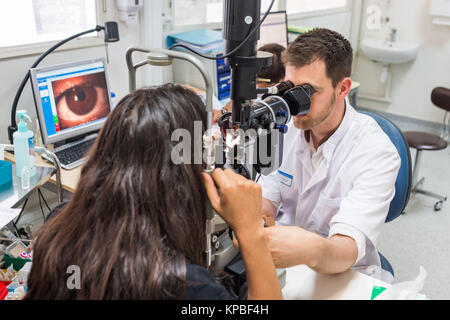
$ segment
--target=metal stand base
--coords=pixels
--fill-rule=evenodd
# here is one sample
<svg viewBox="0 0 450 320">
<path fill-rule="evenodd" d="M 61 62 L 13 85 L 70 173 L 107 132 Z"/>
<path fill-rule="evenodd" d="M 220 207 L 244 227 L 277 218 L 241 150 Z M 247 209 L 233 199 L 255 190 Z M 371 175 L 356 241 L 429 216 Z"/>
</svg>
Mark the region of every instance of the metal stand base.
<svg viewBox="0 0 450 320">
<path fill-rule="evenodd" d="M 417 182 L 418 172 L 420 164 L 422 150 L 417 150 L 416 156 L 413 173 L 413 187 L 411 191 L 413 195 L 417 193 L 437 199 L 438 199 L 438 203 L 437 201 L 434 206 L 434 211 L 440 211 L 442 208 L 444 202 L 447 201 L 447 196 L 438 195 L 438 194 L 421 189 L 425 179 L 424 177 L 422 178 Z"/>
</svg>

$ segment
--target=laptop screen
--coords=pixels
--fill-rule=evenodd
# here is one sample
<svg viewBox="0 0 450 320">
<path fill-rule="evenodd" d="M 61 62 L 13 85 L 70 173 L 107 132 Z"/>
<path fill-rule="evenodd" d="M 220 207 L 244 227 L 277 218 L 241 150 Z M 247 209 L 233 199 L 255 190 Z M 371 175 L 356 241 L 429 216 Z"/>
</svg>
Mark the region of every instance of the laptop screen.
<svg viewBox="0 0 450 320">
<path fill-rule="evenodd" d="M 36 106 L 44 142 L 45 144 L 58 142 L 66 139 L 75 137 L 99 129 L 111 110 L 108 83 L 105 70 L 105 64 L 103 59 L 99 59 L 63 65 L 36 69 L 31 70 L 31 74 Z"/>
</svg>

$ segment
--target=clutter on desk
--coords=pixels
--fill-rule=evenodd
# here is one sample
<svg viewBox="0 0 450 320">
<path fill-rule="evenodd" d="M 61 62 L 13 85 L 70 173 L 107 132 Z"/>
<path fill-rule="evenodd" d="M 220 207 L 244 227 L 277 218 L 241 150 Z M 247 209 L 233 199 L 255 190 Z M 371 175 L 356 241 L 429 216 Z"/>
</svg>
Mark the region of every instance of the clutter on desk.
<svg viewBox="0 0 450 320">
<path fill-rule="evenodd" d="M 0 267 L 4 265 L 4 256 L 7 246 L 4 244 L 0 244 Z"/>
<path fill-rule="evenodd" d="M 31 247 L 27 246 L 6 227 L 0 230 L 0 300 L 18 300 L 23 298 L 27 290 L 26 282 L 27 282 L 29 270 L 31 270 L 31 261 L 32 257 L 31 252 Z"/>
<path fill-rule="evenodd" d="M 31 262 L 32 256 L 31 249 L 27 246 L 20 240 L 17 240 L 10 245 L 10 246 L 6 248 L 4 256 L 4 268 L 8 268 L 11 264 L 13 266 L 14 270 L 19 271 L 27 262 Z"/>
<path fill-rule="evenodd" d="M 17 271 L 14 270 L 12 265 L 6 269 L 0 269 L 0 283 L 1 281 L 4 285 L 6 281 L 8 284 L 16 277 Z"/>
<path fill-rule="evenodd" d="M 0 244 L 0 254 L 2 259 L 0 259 L 0 300 L 22 300 L 28 289 L 27 284 L 28 278 L 32 265 L 32 251 L 30 246 L 25 245 L 21 240 L 17 239 L 12 239 L 12 243 L 7 246 L 4 244 Z"/>
<path fill-rule="evenodd" d="M 31 262 L 27 262 L 21 269 L 20 271 L 15 271 L 11 266 L 5 270 L 0 270 L 0 300 L 19 300 L 23 299 L 25 295 L 28 290 L 27 283 L 32 264 Z"/>
<path fill-rule="evenodd" d="M 27 248 L 20 240 L 18 240 L 14 242 L 6 249 L 5 253 L 11 257 L 16 258 L 21 257 L 22 259 L 22 254 L 26 252 Z"/>
</svg>

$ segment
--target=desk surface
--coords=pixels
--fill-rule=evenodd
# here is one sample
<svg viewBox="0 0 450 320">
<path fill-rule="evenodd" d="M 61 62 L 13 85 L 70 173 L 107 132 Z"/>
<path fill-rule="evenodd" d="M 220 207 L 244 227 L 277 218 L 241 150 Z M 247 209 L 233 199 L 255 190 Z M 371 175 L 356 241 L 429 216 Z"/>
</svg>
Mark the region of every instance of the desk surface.
<svg viewBox="0 0 450 320">
<path fill-rule="evenodd" d="M 30 187 L 27 189 L 22 189 L 22 180 L 16 176 L 15 171 L 15 166 L 13 163 L 12 170 L 12 180 L 11 182 L 0 187 L 0 206 L 7 208 L 16 208 L 29 197 L 29 195 L 39 188 L 41 186 L 46 183 L 55 172 L 54 166 L 50 168 L 48 167 L 36 166 L 36 175 L 30 178 Z"/>
<path fill-rule="evenodd" d="M 82 166 L 80 166 L 70 170 L 61 169 L 61 181 L 63 189 L 73 193 L 75 190 L 79 180 Z M 41 158 L 40 155 L 36 155 L 36 165 L 41 167 L 54 168 L 53 164 Z M 5 152 L 5 160 L 14 162 L 15 160 L 14 155 L 8 152 Z M 56 178 L 54 174 L 49 181 L 56 185 Z"/>
<path fill-rule="evenodd" d="M 282 291 L 284 299 L 289 300 L 371 300 L 374 291 L 374 287 L 378 287 L 389 288 L 391 285 L 377 279 L 368 276 L 359 272 L 350 270 L 344 273 L 335 275 L 321 275 L 304 265 L 301 265 L 286 269 L 286 283 Z"/>
</svg>

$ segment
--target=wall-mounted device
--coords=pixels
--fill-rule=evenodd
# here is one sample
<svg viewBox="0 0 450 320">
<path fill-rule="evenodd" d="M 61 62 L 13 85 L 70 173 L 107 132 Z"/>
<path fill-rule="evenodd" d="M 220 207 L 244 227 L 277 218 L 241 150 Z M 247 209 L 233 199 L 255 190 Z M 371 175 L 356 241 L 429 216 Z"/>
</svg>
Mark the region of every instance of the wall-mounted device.
<svg viewBox="0 0 450 320">
<path fill-rule="evenodd" d="M 139 16 L 139 12 L 140 10 L 143 6 L 143 0 L 116 0 L 117 8 L 119 12 L 119 17 L 120 21 L 125 22 L 127 25 L 132 26 L 137 24 Z"/>
<path fill-rule="evenodd" d="M 433 24 L 436 24 L 446 26 L 450 26 L 450 1 L 448 0 L 432 0 L 431 3 L 430 13 L 433 17 Z"/>
</svg>

